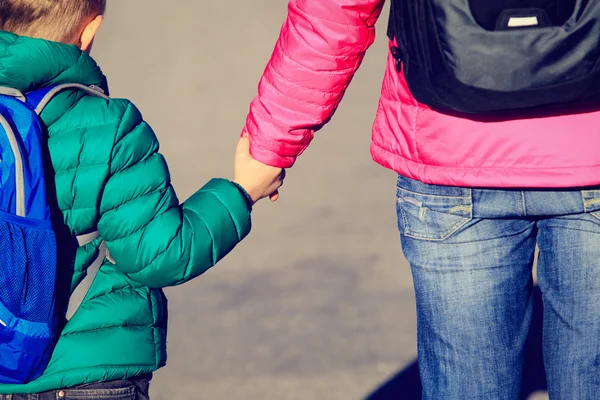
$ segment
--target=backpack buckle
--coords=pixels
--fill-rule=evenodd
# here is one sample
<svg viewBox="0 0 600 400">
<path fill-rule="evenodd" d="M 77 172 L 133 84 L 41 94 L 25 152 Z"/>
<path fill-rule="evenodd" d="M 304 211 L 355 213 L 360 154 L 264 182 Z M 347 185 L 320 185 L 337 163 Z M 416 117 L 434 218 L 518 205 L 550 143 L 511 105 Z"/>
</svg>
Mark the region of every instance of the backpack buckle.
<svg viewBox="0 0 600 400">
<path fill-rule="evenodd" d="M 392 55 L 395 60 L 395 65 L 396 71 L 400 73 L 402 69 L 402 57 L 401 52 L 399 47 L 393 46 L 389 49 Z"/>
</svg>

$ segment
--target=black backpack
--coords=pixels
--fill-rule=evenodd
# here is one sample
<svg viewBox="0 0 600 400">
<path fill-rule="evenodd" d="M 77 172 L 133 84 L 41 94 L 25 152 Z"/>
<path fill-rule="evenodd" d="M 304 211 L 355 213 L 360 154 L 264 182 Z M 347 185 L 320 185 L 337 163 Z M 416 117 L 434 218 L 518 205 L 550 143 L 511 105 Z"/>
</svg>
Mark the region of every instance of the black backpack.
<svg viewBox="0 0 600 400">
<path fill-rule="evenodd" d="M 600 1 L 580 0 L 392 0 L 388 37 L 396 40 L 397 46 L 392 48 L 398 71 L 404 73 L 411 92 L 418 101 L 442 112 L 475 115 L 493 115 L 531 110 L 563 110 L 575 107 L 600 106 Z"/>
</svg>

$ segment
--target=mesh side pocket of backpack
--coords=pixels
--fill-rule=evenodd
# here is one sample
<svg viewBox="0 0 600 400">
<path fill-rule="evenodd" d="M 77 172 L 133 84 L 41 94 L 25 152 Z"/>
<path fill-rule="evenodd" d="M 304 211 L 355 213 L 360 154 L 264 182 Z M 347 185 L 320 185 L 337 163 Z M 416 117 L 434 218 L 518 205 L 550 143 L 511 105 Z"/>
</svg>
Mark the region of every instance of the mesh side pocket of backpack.
<svg viewBox="0 0 600 400">
<path fill-rule="evenodd" d="M 7 221 L 0 216 L 0 278 L 0 300 L 4 305 L 16 318 L 32 322 L 48 323 L 53 320 L 56 286 L 56 243 L 53 228 L 39 227 Z"/>
</svg>

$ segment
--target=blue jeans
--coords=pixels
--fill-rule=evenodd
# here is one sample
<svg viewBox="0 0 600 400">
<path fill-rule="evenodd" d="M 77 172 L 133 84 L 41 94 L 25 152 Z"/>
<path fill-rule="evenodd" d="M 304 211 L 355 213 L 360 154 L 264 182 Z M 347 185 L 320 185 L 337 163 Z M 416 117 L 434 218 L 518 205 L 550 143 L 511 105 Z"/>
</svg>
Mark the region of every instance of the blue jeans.
<svg viewBox="0 0 600 400">
<path fill-rule="evenodd" d="M 75 387 L 35 394 L 7 395 L 0 395 L 0 400 L 59 400 L 63 399 L 68 400 L 149 400 L 149 382 L 152 376 L 144 376 L 139 378 L 86 384 Z"/>
<path fill-rule="evenodd" d="M 397 197 L 398 219 L 404 253 L 411 265 L 417 302 L 418 352 L 424 399 L 438 400 L 469 399 L 518 399 L 522 383 L 524 347 L 532 319 L 533 268 L 536 245 L 540 248 L 537 275 L 544 305 L 543 338 L 544 361 L 550 398 L 554 400 L 575 400 L 600 399 L 600 190 L 504 190 L 476 189 L 430 185 L 399 176 Z"/>
</svg>

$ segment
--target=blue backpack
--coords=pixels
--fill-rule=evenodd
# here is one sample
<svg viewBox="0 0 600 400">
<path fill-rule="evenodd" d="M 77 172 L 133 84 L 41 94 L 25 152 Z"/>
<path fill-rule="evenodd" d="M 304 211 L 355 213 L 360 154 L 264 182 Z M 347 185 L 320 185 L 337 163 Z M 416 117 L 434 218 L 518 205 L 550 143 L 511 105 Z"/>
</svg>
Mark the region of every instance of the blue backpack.
<svg viewBox="0 0 600 400">
<path fill-rule="evenodd" d="M 76 89 L 85 91 L 93 95 L 106 97 L 97 90 L 78 84 L 67 84 L 34 91 L 25 96 L 18 91 L 10 88 L 0 88 L 0 384 L 21 384 L 29 382 L 40 376 L 46 368 L 58 337 L 62 319 L 71 317 L 85 296 L 93 278 L 104 260 L 106 253 L 104 243 L 100 247 L 98 257 L 88 270 L 86 279 L 75 289 L 81 293 L 71 299 L 68 315 L 56 305 L 57 269 L 57 241 L 51 220 L 45 182 L 46 174 L 44 166 L 49 161 L 44 157 L 45 141 L 39 115 L 54 95 L 65 89 Z M 85 245 L 98 238 L 98 234 L 93 232 L 77 238 L 79 245 Z"/>
</svg>

